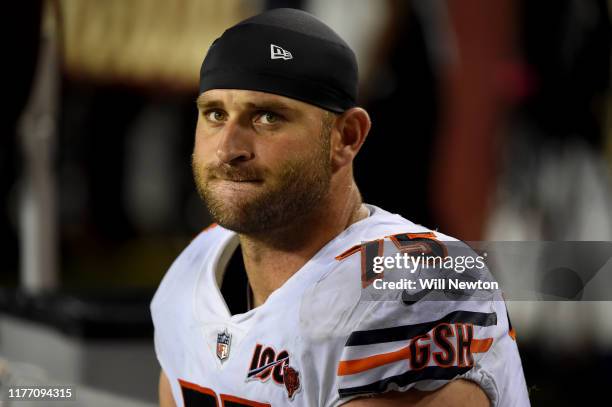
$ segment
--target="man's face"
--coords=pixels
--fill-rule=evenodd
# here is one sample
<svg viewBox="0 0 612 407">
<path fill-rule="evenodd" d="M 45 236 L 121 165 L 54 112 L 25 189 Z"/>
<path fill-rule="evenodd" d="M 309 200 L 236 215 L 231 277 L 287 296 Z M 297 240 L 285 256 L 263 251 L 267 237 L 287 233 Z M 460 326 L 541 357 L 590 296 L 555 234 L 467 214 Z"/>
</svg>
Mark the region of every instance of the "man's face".
<svg viewBox="0 0 612 407">
<path fill-rule="evenodd" d="M 241 233 L 261 233 L 291 224 L 314 209 L 328 192 L 331 178 L 330 147 L 331 116 L 323 110 L 311 105 L 285 97 L 256 91 L 215 89 L 203 93 L 198 99 L 198 117 L 193 158 L 193 170 L 197 187 L 215 221 L 226 228 Z"/>
</svg>

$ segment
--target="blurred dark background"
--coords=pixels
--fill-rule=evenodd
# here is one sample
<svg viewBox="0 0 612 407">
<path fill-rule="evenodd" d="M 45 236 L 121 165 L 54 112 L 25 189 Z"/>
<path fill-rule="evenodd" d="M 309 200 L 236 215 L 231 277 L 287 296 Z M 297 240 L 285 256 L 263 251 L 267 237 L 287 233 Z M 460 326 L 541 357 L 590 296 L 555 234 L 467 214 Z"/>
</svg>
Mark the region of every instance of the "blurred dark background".
<svg viewBox="0 0 612 407">
<path fill-rule="evenodd" d="M 523 0 L 261 1 L 80 1 L 41 0 L 11 4 L 4 31 L 10 45 L 5 66 L 8 91 L 0 136 L 0 244 L 2 254 L 0 308 L 8 318 L 19 318 L 58 331 L 102 361 L 106 353 L 86 347 L 105 339 L 111 352 L 126 343 L 144 343 L 143 359 L 152 337 L 147 304 L 167 268 L 189 241 L 210 222 L 193 185 L 190 162 L 195 125 L 198 69 L 210 43 L 228 26 L 267 7 L 294 7 L 309 10 L 338 31 L 356 51 L 360 65 L 361 104 L 371 113 L 373 128 L 354 170 L 365 200 L 424 225 L 465 240 L 612 240 L 610 189 L 612 139 L 610 85 L 610 2 L 605 0 L 566 0 L 539 2 Z M 508 304 L 518 336 L 533 406 L 582 405 L 585 392 L 603 394 L 612 379 L 612 330 L 610 302 L 586 304 Z M 0 355 L 13 363 L 13 371 L 43 380 L 19 363 L 26 351 L 7 342 L 12 336 L 0 333 Z M 147 401 L 155 400 L 155 392 L 145 396 L 148 375 L 140 393 L 106 383 L 103 390 Z M 52 361 L 30 359 L 26 362 L 53 372 Z M 93 378 L 77 374 L 69 378 L 93 384 Z M 573 328 L 588 319 L 590 329 Z"/>
</svg>

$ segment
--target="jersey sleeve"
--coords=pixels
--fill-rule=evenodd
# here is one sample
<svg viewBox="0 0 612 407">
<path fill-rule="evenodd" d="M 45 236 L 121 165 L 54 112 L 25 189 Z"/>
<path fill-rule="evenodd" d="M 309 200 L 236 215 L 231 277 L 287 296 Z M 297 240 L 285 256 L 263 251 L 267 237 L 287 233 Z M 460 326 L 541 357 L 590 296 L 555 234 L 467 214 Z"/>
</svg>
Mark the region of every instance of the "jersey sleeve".
<svg viewBox="0 0 612 407">
<path fill-rule="evenodd" d="M 465 379 L 477 383 L 484 391 L 490 400 L 492 406 L 511 405 L 529 405 L 519 353 L 501 292 L 476 293 L 472 291 L 442 290 L 422 290 L 415 295 L 407 296 L 405 290 L 381 297 L 363 295 L 366 285 L 372 284 L 373 278 L 368 276 L 368 260 L 363 258 L 368 250 L 361 250 L 361 261 L 362 295 L 354 313 L 360 316 L 347 336 L 337 366 L 336 375 L 337 405 L 341 405 L 354 398 L 375 395 L 391 391 L 406 391 L 413 389 L 424 391 L 433 391 L 456 379 Z M 383 252 L 393 254 L 403 252 L 397 242 L 393 242 L 396 249 L 390 251 L 386 245 Z M 432 277 L 419 270 L 412 277 Z M 443 242 L 437 241 L 436 247 L 440 248 Z M 492 279 L 487 271 L 486 281 Z M 468 247 L 462 243 L 462 249 Z"/>
</svg>

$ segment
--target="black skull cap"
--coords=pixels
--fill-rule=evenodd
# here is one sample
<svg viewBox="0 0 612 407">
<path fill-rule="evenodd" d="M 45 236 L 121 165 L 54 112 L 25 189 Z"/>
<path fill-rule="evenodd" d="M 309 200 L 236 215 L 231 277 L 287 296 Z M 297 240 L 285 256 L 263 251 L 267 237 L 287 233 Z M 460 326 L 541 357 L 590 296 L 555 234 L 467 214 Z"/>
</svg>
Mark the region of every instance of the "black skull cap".
<svg viewBox="0 0 612 407">
<path fill-rule="evenodd" d="M 309 13 L 296 9 L 281 8 L 270 10 L 249 18 L 227 29 L 210 47 L 200 70 L 200 94 L 212 89 L 241 89 L 258 91 L 281 95 L 308 103 L 336 113 L 341 113 L 350 108 L 356 106 L 358 82 L 358 70 L 355 54 L 344 40 L 328 26 Z"/>
</svg>

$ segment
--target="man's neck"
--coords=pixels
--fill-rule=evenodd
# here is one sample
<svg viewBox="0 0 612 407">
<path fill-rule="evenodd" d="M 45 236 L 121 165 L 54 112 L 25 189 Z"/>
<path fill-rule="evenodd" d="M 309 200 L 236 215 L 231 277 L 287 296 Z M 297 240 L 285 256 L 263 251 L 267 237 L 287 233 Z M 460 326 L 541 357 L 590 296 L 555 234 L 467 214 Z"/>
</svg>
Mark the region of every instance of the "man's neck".
<svg viewBox="0 0 612 407">
<path fill-rule="evenodd" d="M 248 278 L 253 292 L 254 306 L 262 305 L 272 292 L 281 286 L 306 263 L 326 244 L 352 224 L 368 216 L 368 210 L 362 203 L 361 198 L 356 186 L 352 184 L 344 202 L 339 204 L 337 200 L 333 202 L 325 202 L 298 222 L 294 222 L 284 228 L 268 232 L 264 235 L 257 236 L 247 235 L 240 235 L 240 243 Z M 331 193 L 329 199 L 334 199 Z"/>
</svg>

